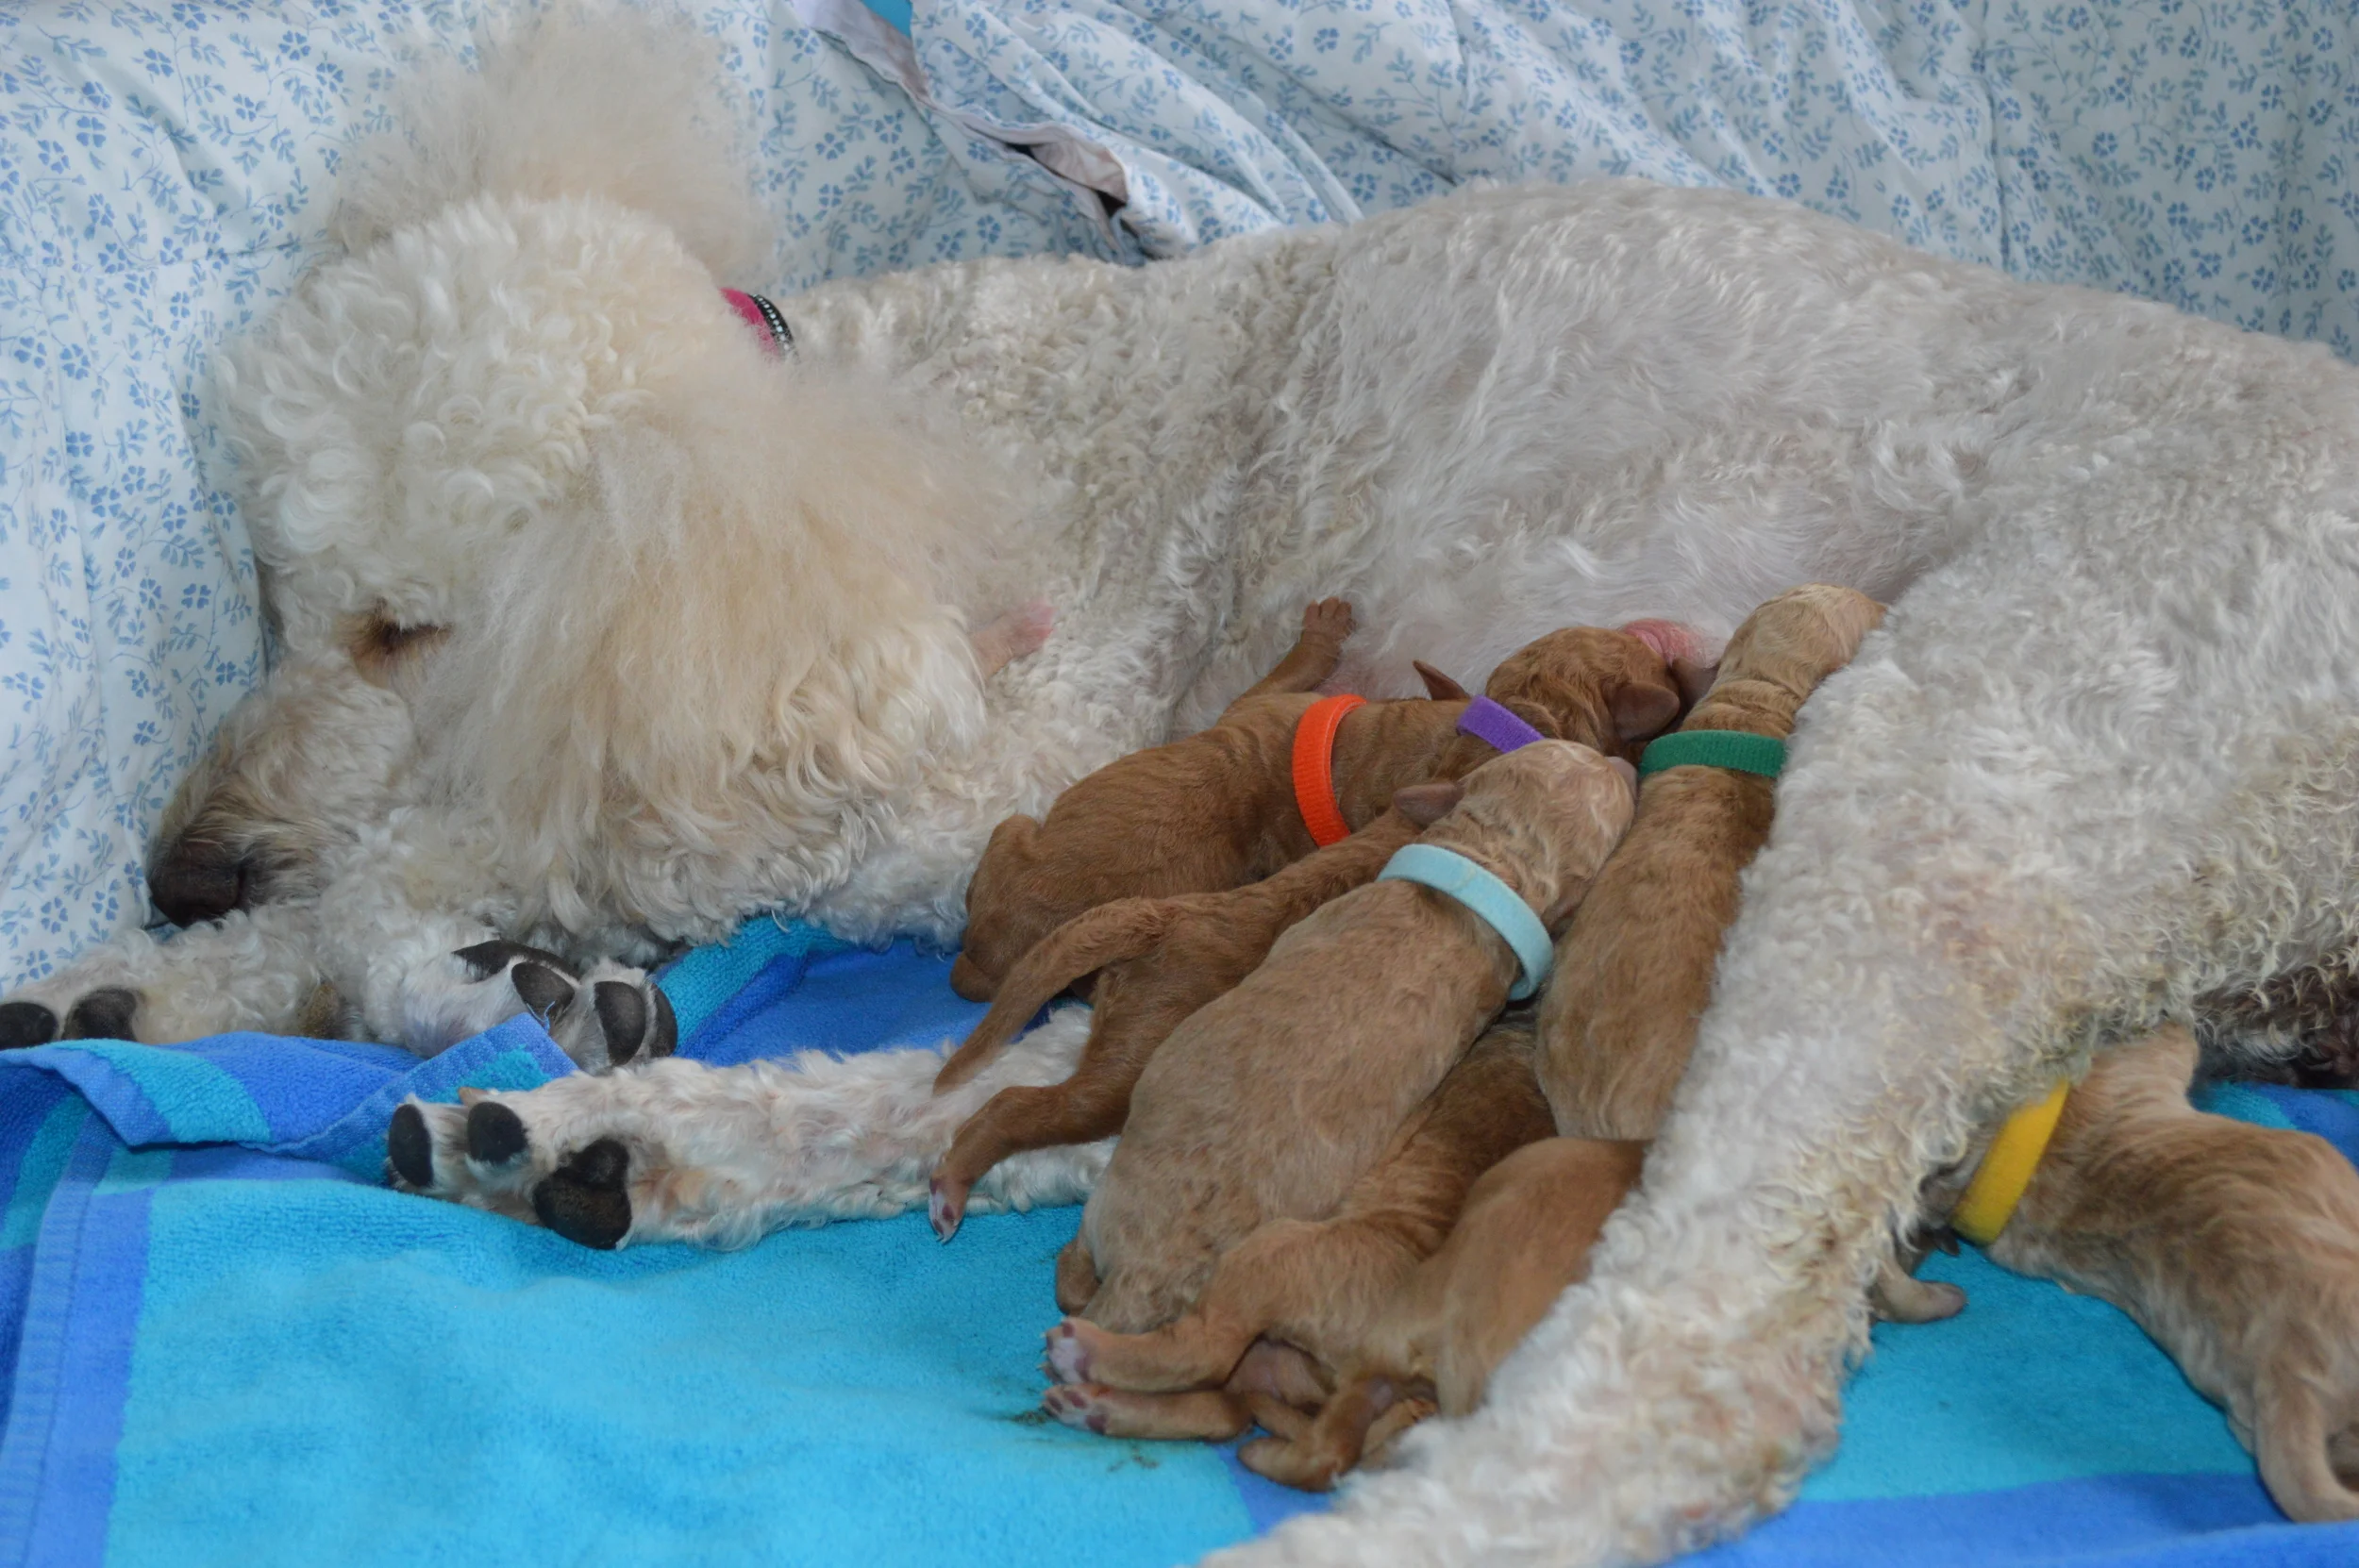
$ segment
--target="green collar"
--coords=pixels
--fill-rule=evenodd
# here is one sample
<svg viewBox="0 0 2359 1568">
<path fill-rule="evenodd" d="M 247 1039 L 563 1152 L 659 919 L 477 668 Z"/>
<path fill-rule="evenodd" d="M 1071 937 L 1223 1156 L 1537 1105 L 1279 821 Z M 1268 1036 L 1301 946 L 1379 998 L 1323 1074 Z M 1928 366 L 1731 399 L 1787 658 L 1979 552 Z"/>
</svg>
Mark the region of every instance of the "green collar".
<svg viewBox="0 0 2359 1568">
<path fill-rule="evenodd" d="M 1718 767 L 1775 779 L 1783 766 L 1786 749 L 1784 741 L 1746 732 L 1723 730 L 1678 731 L 1656 740 L 1647 747 L 1637 771 L 1642 778 L 1669 768 L 1691 765 Z"/>
</svg>

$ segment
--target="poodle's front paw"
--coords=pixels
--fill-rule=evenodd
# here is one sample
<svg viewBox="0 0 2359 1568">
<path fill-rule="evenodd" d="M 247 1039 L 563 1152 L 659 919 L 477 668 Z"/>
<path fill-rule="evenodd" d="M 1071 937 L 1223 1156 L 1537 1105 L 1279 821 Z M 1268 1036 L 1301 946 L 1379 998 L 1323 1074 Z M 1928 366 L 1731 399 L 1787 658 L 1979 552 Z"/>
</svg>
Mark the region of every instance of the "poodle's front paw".
<svg viewBox="0 0 2359 1568">
<path fill-rule="evenodd" d="M 88 991 L 65 1005 L 63 1018 L 49 1003 L 23 998 L 0 1004 L 0 1049 L 31 1047 L 55 1042 L 92 1039 L 134 1041 L 135 1018 L 142 1001 L 139 993 L 129 987 L 107 986 Z"/>
<path fill-rule="evenodd" d="M 578 1080 L 563 1080 L 527 1095 L 498 1096 L 464 1089 L 459 1107 L 410 1100 L 396 1109 L 387 1134 L 388 1163 L 395 1187 L 535 1222 L 577 1243 L 604 1250 L 618 1248 L 631 1236 L 636 1215 L 661 1207 L 655 1186 L 666 1165 L 659 1150 L 634 1148 L 611 1133 L 571 1144 L 548 1134 L 546 1123 L 563 1124 L 563 1095 L 548 1093 Z M 545 1119 L 544 1135 L 536 1137 L 522 1111 Z"/>
<path fill-rule="evenodd" d="M 603 961 L 582 976 L 556 955 L 513 941 L 493 940 L 456 951 L 451 957 L 465 968 L 471 992 L 462 1009 L 481 1029 L 513 1015 L 518 1002 L 540 1021 L 561 1049 L 584 1071 L 594 1072 L 671 1055 L 677 1044 L 677 1022 L 669 1002 L 643 971 Z"/>
</svg>

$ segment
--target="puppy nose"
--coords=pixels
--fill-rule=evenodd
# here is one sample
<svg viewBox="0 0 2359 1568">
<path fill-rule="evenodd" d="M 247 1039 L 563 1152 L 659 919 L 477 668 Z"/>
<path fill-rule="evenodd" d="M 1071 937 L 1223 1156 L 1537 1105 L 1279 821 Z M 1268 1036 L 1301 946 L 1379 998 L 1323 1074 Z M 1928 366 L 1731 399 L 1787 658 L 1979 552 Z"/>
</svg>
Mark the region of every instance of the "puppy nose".
<svg viewBox="0 0 2359 1568">
<path fill-rule="evenodd" d="M 174 925 L 185 926 L 215 920 L 244 905 L 249 881 L 250 862 L 224 846 L 185 837 L 164 848 L 148 868 L 149 893 L 157 909 Z"/>
</svg>

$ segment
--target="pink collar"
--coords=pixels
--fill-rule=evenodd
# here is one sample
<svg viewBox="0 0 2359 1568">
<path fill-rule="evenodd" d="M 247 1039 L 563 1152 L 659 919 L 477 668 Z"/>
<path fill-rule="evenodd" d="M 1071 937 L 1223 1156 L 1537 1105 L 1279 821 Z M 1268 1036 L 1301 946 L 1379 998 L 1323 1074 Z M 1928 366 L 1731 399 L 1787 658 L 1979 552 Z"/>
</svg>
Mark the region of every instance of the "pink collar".
<svg viewBox="0 0 2359 1568">
<path fill-rule="evenodd" d="M 721 292 L 725 299 L 741 318 L 763 335 L 770 353 L 775 357 L 793 358 L 795 352 L 793 334 L 782 314 L 768 298 L 733 289 L 724 288 Z"/>
</svg>

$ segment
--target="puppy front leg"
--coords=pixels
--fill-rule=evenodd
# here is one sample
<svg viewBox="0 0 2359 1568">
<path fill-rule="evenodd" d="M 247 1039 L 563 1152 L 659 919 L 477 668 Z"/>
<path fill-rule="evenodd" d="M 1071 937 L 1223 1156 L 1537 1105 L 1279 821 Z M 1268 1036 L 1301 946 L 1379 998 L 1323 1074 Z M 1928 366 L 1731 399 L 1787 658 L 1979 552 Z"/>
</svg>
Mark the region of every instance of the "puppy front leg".
<svg viewBox="0 0 2359 1568">
<path fill-rule="evenodd" d="M 1230 709 L 1246 700 L 1263 695 L 1311 692 L 1333 674 L 1341 660 L 1343 645 L 1353 630 L 1356 623 L 1349 603 L 1339 597 L 1312 602 L 1303 611 L 1301 635 L 1278 666 L 1231 702 Z"/>
<path fill-rule="evenodd" d="M 574 1241 L 598 1248 L 668 1239 L 733 1247 L 787 1226 L 896 1214 L 925 1201 L 928 1177 L 960 1123 L 985 1098 L 1012 1081 L 1054 1079 L 1071 1069 L 1087 1021 L 1068 1013 L 1018 1041 L 972 1083 L 938 1097 L 931 1087 L 944 1049 L 878 1051 L 842 1058 L 812 1050 L 786 1062 L 761 1061 L 719 1070 L 673 1057 L 607 1075 L 562 1077 L 533 1091 L 473 1095 L 463 1107 L 405 1102 L 388 1132 L 389 1163 L 398 1186 L 537 1222 Z M 1111 1149 L 1106 1143 L 1025 1155 L 1003 1163 L 977 1187 L 976 1202 L 995 1209 L 1076 1201 L 1096 1183 Z"/>
</svg>

